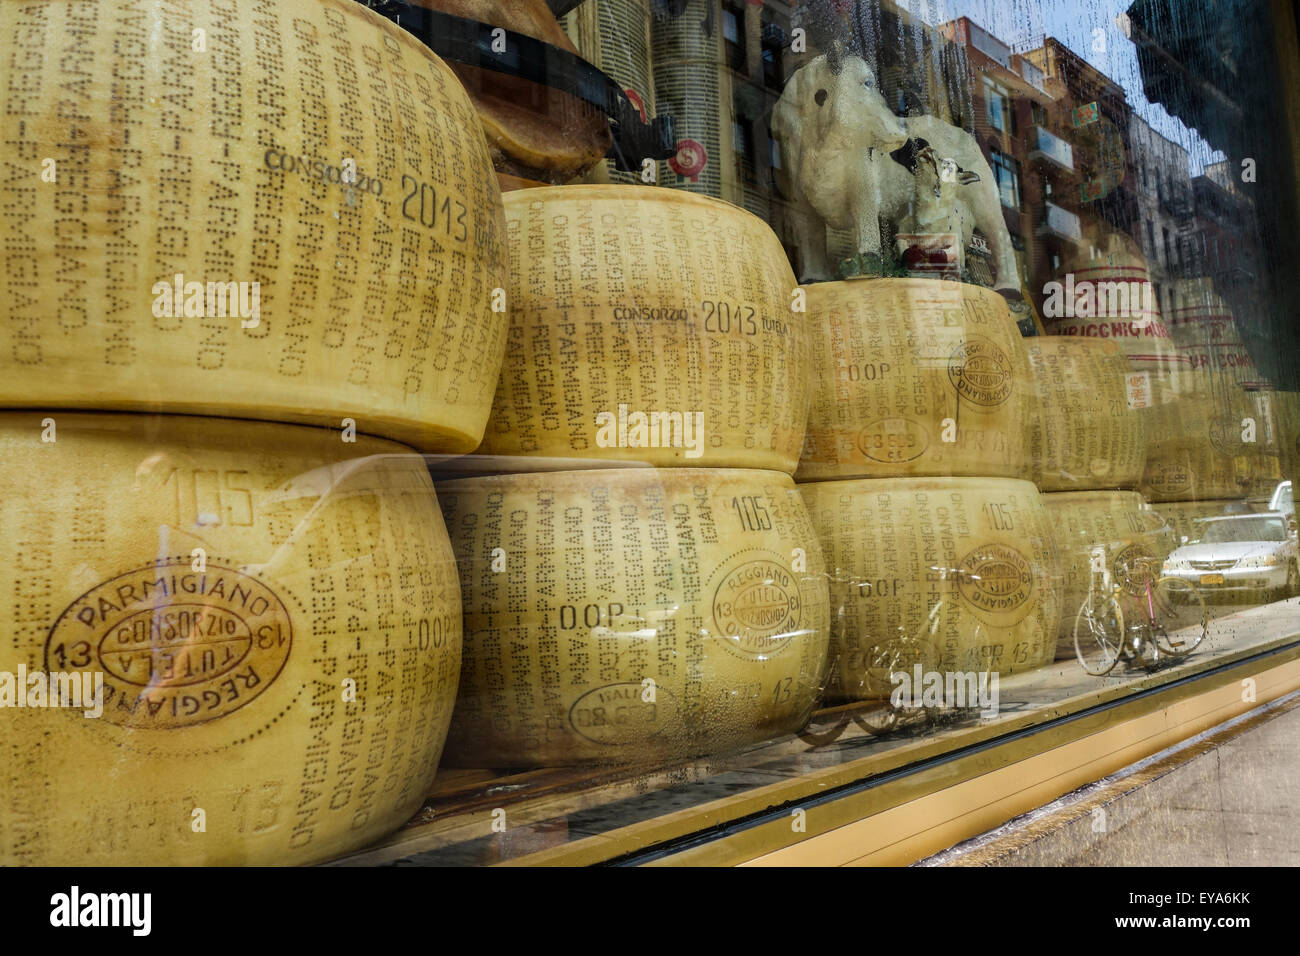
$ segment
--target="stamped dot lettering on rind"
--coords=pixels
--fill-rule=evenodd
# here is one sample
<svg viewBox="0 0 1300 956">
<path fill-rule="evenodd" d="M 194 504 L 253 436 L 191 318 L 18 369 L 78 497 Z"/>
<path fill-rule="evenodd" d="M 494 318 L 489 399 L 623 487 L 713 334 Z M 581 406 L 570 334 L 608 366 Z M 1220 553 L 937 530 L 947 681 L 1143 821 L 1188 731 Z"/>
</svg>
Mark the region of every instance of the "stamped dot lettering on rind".
<svg viewBox="0 0 1300 956">
<path fill-rule="evenodd" d="M 789 308 L 793 276 L 779 240 L 767 223 L 730 203 L 681 191 L 641 186 L 585 184 L 511 191 L 504 197 L 511 276 L 507 354 L 481 451 L 485 454 L 641 462 L 667 467 L 742 467 L 793 472 L 803 442 L 811 390 L 808 315 Z"/>
<path fill-rule="evenodd" d="M 836 702 L 888 699 L 891 689 L 889 673 L 899 661 L 924 661 L 927 669 L 962 673 L 995 671 L 1004 676 L 1043 666 L 1054 659 L 1062 605 L 1059 554 L 1040 495 L 1030 481 L 963 477 L 811 481 L 800 486 L 831 569 L 831 668 L 826 700 Z"/>
<path fill-rule="evenodd" d="M 1035 398 L 1025 341 L 1003 298 L 991 290 L 968 284 L 916 278 L 816 283 L 807 290 L 812 339 L 812 398 L 806 439 L 795 479 L 801 482 L 841 479 L 963 475 L 1033 479 L 1031 448 Z"/>
<path fill-rule="evenodd" d="M 720 752 L 797 729 L 812 711 L 823 678 L 829 627 L 825 565 L 801 496 L 786 473 L 744 469 L 628 468 L 476 477 L 439 482 L 438 497 L 457 556 L 465 610 L 466 652 L 445 762 L 450 766 L 550 766 L 593 761 L 633 763 Z M 505 569 L 493 570 L 491 554 L 498 547 L 510 552 Z M 799 551 L 804 571 L 790 567 Z"/>
<path fill-rule="evenodd" d="M 497 380 L 507 330 L 489 308 L 488 291 L 505 283 L 504 212 L 487 142 L 465 90 L 447 65 L 405 30 L 355 2 L 288 0 L 182 5 L 159 2 L 45 0 L 37 4 L 6 5 L 0 59 L 7 64 L 0 137 L 7 157 L 51 159 L 49 182 L 27 184 L 12 174 L 0 186 L 0 225 L 22 293 L 0 297 L 0 325 L 15 332 L 0 364 L 0 405 L 202 414 L 326 425 L 350 411 L 369 432 L 439 451 L 470 451 L 480 440 Z M 62 102 L 60 90 L 75 90 L 76 108 Z M 202 37 L 206 53 L 193 52 L 194 37 Z"/>
<path fill-rule="evenodd" d="M 569 725 L 581 737 L 596 744 L 614 747 L 642 744 L 662 738 L 669 739 L 682 733 L 684 726 L 677 697 L 666 690 L 655 694 L 652 702 L 645 699 L 643 682 L 634 680 L 614 683 L 588 691 L 576 700 L 567 713 Z"/>
</svg>

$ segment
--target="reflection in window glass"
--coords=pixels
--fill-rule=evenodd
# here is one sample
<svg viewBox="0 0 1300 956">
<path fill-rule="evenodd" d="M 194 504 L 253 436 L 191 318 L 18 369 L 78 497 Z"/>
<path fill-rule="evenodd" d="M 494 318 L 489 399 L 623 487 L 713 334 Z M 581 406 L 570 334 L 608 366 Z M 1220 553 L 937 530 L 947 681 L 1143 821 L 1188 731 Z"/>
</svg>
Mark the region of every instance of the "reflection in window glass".
<svg viewBox="0 0 1300 956">
<path fill-rule="evenodd" d="M 1203 543 L 1265 541 L 1282 541 L 1286 539 L 1285 525 L 1281 519 L 1267 518 L 1238 517 L 1210 521 L 1206 523 L 1201 539 Z"/>
</svg>

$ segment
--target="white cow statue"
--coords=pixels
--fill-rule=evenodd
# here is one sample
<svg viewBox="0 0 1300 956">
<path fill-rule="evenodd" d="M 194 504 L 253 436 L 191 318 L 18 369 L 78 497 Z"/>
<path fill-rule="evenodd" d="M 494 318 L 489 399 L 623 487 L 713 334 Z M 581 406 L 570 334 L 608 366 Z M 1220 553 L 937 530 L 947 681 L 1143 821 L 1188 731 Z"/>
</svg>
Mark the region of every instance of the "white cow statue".
<svg viewBox="0 0 1300 956">
<path fill-rule="evenodd" d="M 834 279 L 826 256 L 825 226 L 854 231 L 859 255 L 881 257 L 880 217 L 892 223 L 903 232 L 931 230 L 957 232 L 963 254 L 976 228 L 985 236 L 992 258 L 996 288 L 1019 296 L 1020 280 L 992 171 L 971 134 L 929 115 L 900 118 L 889 108 L 867 63 L 857 57 L 844 57 L 839 74 L 832 71 L 824 54 L 794 73 L 772 113 L 772 128 L 792 176 L 795 202 L 803 209 L 796 219 L 799 243 L 804 252 L 801 281 Z"/>
</svg>

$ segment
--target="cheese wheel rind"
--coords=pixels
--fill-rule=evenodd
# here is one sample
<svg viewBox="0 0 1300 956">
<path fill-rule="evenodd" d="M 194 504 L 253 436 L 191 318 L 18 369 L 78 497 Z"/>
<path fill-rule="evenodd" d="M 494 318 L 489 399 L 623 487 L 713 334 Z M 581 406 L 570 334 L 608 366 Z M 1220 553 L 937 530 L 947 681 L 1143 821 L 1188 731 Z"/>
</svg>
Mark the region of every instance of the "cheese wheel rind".
<svg viewBox="0 0 1300 956">
<path fill-rule="evenodd" d="M 510 340 L 481 453 L 639 462 L 657 466 L 737 467 L 793 471 L 803 439 L 810 392 L 808 315 L 791 310 L 796 283 L 781 244 L 766 222 L 728 203 L 675 190 L 624 185 L 571 185 L 506 193 L 507 240 L 513 279 L 509 299 Z"/>
<path fill-rule="evenodd" d="M 459 562 L 465 611 L 465 661 L 446 759 L 452 766 L 547 766 L 595 762 L 638 763 L 720 752 L 799 729 L 811 715 L 824 675 L 829 624 L 827 587 L 821 551 L 801 499 L 788 474 L 752 470 L 632 468 L 461 479 L 438 483 L 439 497 Z"/>
<path fill-rule="evenodd" d="M 805 444 L 796 477 L 801 482 L 836 478 L 977 475 L 1031 478 L 1030 441 L 1034 394 L 1025 346 L 1003 298 L 992 290 L 968 284 L 929 279 L 882 279 L 820 283 L 807 287 L 807 304 L 813 328 L 813 399 Z"/>
<path fill-rule="evenodd" d="M 1061 612 L 1060 561 L 1041 498 L 1033 484 L 1021 480 L 962 478 L 845 480 L 807 483 L 800 486 L 822 544 L 831 577 L 831 673 L 827 689 L 828 700 L 873 700 L 890 696 L 889 667 L 881 674 L 883 655 L 928 646 L 927 669 L 964 674 L 995 672 L 1004 677 L 1052 662 Z"/>
<path fill-rule="evenodd" d="M 484 429 L 505 340 L 505 322 L 492 308 L 492 290 L 506 286 L 502 202 L 484 136 L 464 90 L 444 63 L 398 26 L 348 0 L 271 0 L 184 5 L 153 0 L 49 1 L 31 4 L 0 3 L 0 61 L 6 65 L 0 185 L 0 239 L 6 251 L 0 283 L 0 399 L 3 406 L 160 411 L 340 426 L 349 417 L 359 430 L 442 451 L 472 451 Z"/>
<path fill-rule="evenodd" d="M 1121 491 L 1087 491 L 1044 494 L 1043 501 L 1061 557 L 1063 611 L 1059 636 L 1058 657 L 1074 656 L 1073 638 L 1076 617 L 1091 588 L 1100 586 L 1100 577 L 1094 569 L 1104 567 L 1113 583 L 1133 587 L 1138 578 L 1128 576 L 1135 559 L 1154 560 L 1153 569 L 1158 576 L 1161 564 L 1177 544 L 1162 516 L 1137 493 Z"/>
<path fill-rule="evenodd" d="M 1127 363 L 1115 343 L 1089 339 L 1041 336 L 1025 342 L 1038 395 L 1031 451 L 1037 483 L 1043 492 L 1133 487 L 1140 480 L 1148 451 L 1142 411 L 1130 407 L 1126 391 Z"/>
<path fill-rule="evenodd" d="M 1150 502 L 1237 499 L 1253 493 L 1266 493 L 1280 476 L 1281 466 L 1268 396 L 1249 392 L 1222 376 L 1202 370 L 1189 374 L 1179 386 L 1157 390 L 1157 403 L 1144 411 L 1149 439 L 1147 460 L 1139 490 Z"/>
<path fill-rule="evenodd" d="M 329 430 L 191 417 L 61 413 L 0 414 L 0 469 L 7 492 L 0 501 L 1 673 L 103 675 L 103 712 L 97 719 L 66 708 L 0 708 L 10 789 L 0 813 L 0 860 L 9 865 L 218 865 L 311 863 L 357 848 L 396 828 L 418 809 L 431 783 L 450 719 L 460 665 L 461 617 L 455 562 L 423 459 L 393 442 L 363 438 L 347 445 Z M 193 830 L 195 809 L 203 810 L 206 830 Z"/>
</svg>

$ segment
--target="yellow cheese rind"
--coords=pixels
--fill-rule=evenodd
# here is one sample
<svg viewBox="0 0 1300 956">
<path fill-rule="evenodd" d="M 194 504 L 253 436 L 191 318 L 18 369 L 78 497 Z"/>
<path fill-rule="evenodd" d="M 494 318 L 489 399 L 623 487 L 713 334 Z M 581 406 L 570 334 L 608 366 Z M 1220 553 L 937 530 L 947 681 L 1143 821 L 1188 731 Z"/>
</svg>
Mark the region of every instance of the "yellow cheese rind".
<svg viewBox="0 0 1300 956">
<path fill-rule="evenodd" d="M 1293 392 L 1276 392 L 1275 399 L 1277 404 L 1280 433 L 1279 448 L 1283 478 L 1295 482 L 1300 482 L 1300 427 L 1300 394 Z"/>
<path fill-rule="evenodd" d="M 1163 518 L 1138 493 L 1120 491 L 1045 493 L 1043 501 L 1061 557 L 1063 576 L 1063 612 L 1059 634 L 1058 657 L 1074 656 L 1073 638 L 1076 617 L 1091 587 L 1102 588 L 1100 572 L 1094 576 L 1094 568 L 1105 568 L 1113 583 L 1134 587 L 1139 579 L 1128 572 L 1135 558 L 1154 559 L 1154 572 L 1158 575 L 1162 563 L 1177 543 Z"/>
<path fill-rule="evenodd" d="M 1148 452 L 1142 413 L 1129 405 L 1125 381 L 1130 369 L 1116 344 L 1098 340 L 1040 336 L 1026 342 L 1038 396 L 1031 451 L 1037 483 L 1043 492 L 1132 487 L 1140 480 Z"/>
<path fill-rule="evenodd" d="M 1158 383 L 1180 388 L 1183 380 L 1193 369 L 1191 357 L 1181 353 L 1169 328 L 1162 319 L 1158 309 L 1130 308 L 1129 314 L 1110 316 L 1073 316 L 1049 321 L 1046 326 L 1049 336 L 1110 341 L 1116 343 L 1133 372 L 1146 373 L 1152 378 L 1152 388 Z M 1144 269 L 1134 273 L 1105 268 L 1097 270 L 1086 270 L 1086 280 L 1095 284 L 1120 283 L 1131 291 L 1138 289 L 1147 279 Z"/>
<path fill-rule="evenodd" d="M 671 189 L 612 185 L 575 185 L 512 191 L 505 200 L 512 282 L 509 299 L 510 337 L 482 453 L 486 454 L 642 462 L 656 466 L 741 467 L 793 472 L 803 439 L 809 400 L 808 314 L 791 310 L 796 283 L 779 240 L 766 223 L 732 204 Z M 682 423 L 703 429 L 698 442 L 681 433 Z M 648 430 L 639 432 L 634 415 L 648 418 Z"/>
<path fill-rule="evenodd" d="M 0 672 L 102 673 L 104 708 L 97 719 L 69 709 L 4 707 L 0 713 L 9 790 L 0 813 L 0 860 L 9 865 L 218 865 L 311 863 L 359 847 L 396 828 L 418 809 L 434 776 L 455 698 L 462 649 L 459 589 L 451 548 L 422 458 L 391 442 L 362 438 L 353 444 L 324 429 L 177 416 L 56 413 L 0 414 L 0 585 L 7 599 L 0 603 Z M 194 810 L 203 810 L 204 830 L 196 833 Z"/>
<path fill-rule="evenodd" d="M 799 486 L 822 543 L 831 577 L 831 673 L 827 689 L 827 700 L 876 700 L 890 695 L 889 673 L 879 674 L 880 653 L 928 644 L 927 668 L 941 672 L 1014 674 L 1052 662 L 1061 612 L 1060 563 L 1041 497 L 1032 483 L 1016 480 L 964 478 L 846 480 L 809 483 Z"/>
<path fill-rule="evenodd" d="M 1162 400 L 1144 412 L 1149 440 L 1147 462 L 1139 490 L 1151 502 L 1231 499 L 1267 492 L 1280 476 L 1278 426 L 1272 412 L 1271 393 L 1248 392 L 1224 376 L 1201 370 L 1186 377 L 1178 388 L 1165 388 Z M 1253 420 L 1253 441 L 1247 429 L 1248 419 Z"/>
<path fill-rule="evenodd" d="M 358 429 L 435 450 L 464 452 L 476 446 L 484 429 L 505 340 L 505 319 L 491 310 L 493 289 L 505 286 L 504 231 L 500 194 L 481 127 L 460 83 L 436 56 L 394 24 L 347 0 L 301 0 L 183 5 L 155 1 L 49 2 L 0 5 L 0 62 L 5 63 L 4 174 L 0 178 L 0 405 L 193 413 L 338 426 L 350 417 Z"/>
<path fill-rule="evenodd" d="M 1243 342 L 1240 331 L 1230 307 L 1214 289 L 1212 280 L 1205 276 L 1177 283 L 1179 307 L 1172 311 L 1168 323 L 1172 338 L 1181 353 L 1189 358 L 1194 370 L 1216 372 L 1238 382 L 1257 382 L 1261 378 L 1253 357 Z"/>
<path fill-rule="evenodd" d="M 465 611 L 465 661 L 446 759 L 450 765 L 489 767 L 548 766 L 593 762 L 638 763 L 723 751 L 796 730 L 806 722 L 819 695 L 826 659 L 829 619 L 825 566 L 802 500 L 788 475 L 771 471 L 633 468 L 462 479 L 438 483 L 439 497 L 459 563 Z"/>
<path fill-rule="evenodd" d="M 834 478 L 978 475 L 1031 478 L 1030 439 L 1034 394 L 1025 347 L 1004 299 L 994 291 L 973 285 L 926 279 L 884 279 L 813 284 L 807 288 L 807 303 L 813 331 L 813 399 L 806 440 L 796 477 L 800 482 Z"/>
</svg>

